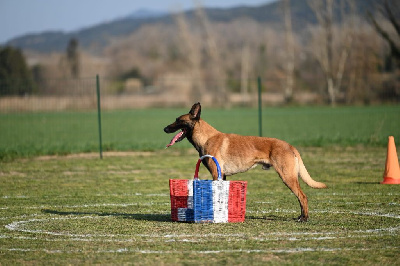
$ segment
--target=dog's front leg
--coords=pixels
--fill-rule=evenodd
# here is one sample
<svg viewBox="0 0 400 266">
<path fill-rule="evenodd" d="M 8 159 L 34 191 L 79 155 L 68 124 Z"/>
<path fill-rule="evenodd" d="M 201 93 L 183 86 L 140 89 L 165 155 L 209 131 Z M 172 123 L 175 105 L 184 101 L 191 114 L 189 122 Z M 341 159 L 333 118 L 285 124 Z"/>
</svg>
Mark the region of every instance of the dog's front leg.
<svg viewBox="0 0 400 266">
<path fill-rule="evenodd" d="M 206 160 L 203 160 L 203 162 L 207 169 L 208 169 L 212 176 L 213 180 L 217 180 L 218 178 L 218 172 L 217 167 L 214 162 L 211 158 L 207 158 Z M 222 172 L 222 168 L 221 170 L 221 175 L 224 179 L 224 181 L 226 177 L 225 176 Z"/>
<path fill-rule="evenodd" d="M 218 180 L 218 171 L 216 166 L 215 165 L 211 165 L 211 167 L 210 172 L 213 178 L 213 180 Z M 221 175 L 222 177 L 222 172 Z"/>
</svg>

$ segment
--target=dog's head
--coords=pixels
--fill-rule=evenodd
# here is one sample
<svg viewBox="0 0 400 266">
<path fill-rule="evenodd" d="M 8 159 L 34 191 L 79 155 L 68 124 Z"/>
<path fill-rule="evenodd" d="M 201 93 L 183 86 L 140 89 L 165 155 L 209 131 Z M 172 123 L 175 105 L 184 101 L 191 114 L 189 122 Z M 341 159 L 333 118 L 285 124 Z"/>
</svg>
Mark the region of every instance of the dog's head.
<svg viewBox="0 0 400 266">
<path fill-rule="evenodd" d="M 174 137 L 166 147 L 167 147 L 171 146 L 177 142 L 181 141 L 185 138 L 192 135 L 193 129 L 195 125 L 200 119 L 201 110 L 201 106 L 200 103 L 195 103 L 192 107 L 188 114 L 185 114 L 178 117 L 173 123 L 169 125 L 164 128 L 164 132 L 169 133 L 173 133 L 179 130 L 182 130 L 178 133 Z"/>
</svg>

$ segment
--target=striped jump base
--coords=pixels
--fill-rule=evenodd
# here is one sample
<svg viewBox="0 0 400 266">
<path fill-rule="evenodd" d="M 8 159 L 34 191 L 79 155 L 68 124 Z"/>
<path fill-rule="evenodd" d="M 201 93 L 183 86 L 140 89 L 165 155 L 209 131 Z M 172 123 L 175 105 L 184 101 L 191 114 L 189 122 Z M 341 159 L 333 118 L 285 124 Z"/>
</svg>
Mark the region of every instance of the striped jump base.
<svg viewBox="0 0 400 266">
<path fill-rule="evenodd" d="M 245 218 L 246 204 L 246 197 L 247 181 L 222 181 L 220 168 L 216 159 L 209 155 L 205 155 L 198 160 L 196 167 L 195 176 L 193 180 L 171 179 L 169 180 L 171 204 L 171 217 L 173 221 L 191 222 L 200 223 L 216 223 L 239 222 L 244 222 Z M 198 179 L 198 171 L 201 161 L 207 157 L 212 158 L 217 165 L 218 175 L 218 180 L 202 180 Z"/>
</svg>

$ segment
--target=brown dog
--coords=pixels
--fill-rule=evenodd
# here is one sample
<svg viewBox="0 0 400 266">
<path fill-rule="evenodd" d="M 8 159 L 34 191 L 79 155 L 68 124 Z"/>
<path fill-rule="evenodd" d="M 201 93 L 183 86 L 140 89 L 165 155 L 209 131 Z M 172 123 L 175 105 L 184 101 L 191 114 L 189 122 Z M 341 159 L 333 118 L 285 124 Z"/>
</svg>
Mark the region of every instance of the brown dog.
<svg viewBox="0 0 400 266">
<path fill-rule="evenodd" d="M 273 138 L 249 136 L 221 133 L 200 118 L 201 111 L 201 107 L 200 103 L 196 103 L 192 107 L 189 113 L 179 116 L 175 122 L 164 128 L 165 133 L 172 133 L 181 130 L 171 141 L 167 146 L 168 147 L 182 140 L 186 137 L 199 153 L 200 156 L 207 154 L 213 155 L 218 161 L 220 165 L 222 174 L 224 179 L 230 175 L 247 171 L 259 164 L 263 165 L 263 169 L 269 169 L 272 165 L 276 171 L 287 186 L 297 197 L 301 208 L 301 214 L 298 218 L 298 221 L 307 221 L 308 217 L 308 204 L 306 195 L 304 194 L 299 185 L 298 176 L 302 178 L 305 183 L 314 188 L 326 188 L 325 184 L 313 180 L 307 171 L 305 167 L 298 151 L 291 145 L 281 140 Z M 216 166 L 207 159 L 202 161 L 212 175 L 214 180 L 218 178 Z"/>
</svg>

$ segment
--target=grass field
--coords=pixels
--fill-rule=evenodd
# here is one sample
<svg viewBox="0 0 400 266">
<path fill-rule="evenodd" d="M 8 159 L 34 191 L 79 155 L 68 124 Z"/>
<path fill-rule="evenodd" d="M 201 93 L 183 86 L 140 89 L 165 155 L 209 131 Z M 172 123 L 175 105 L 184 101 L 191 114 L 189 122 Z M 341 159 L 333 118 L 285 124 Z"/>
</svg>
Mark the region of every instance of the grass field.
<svg viewBox="0 0 400 266">
<path fill-rule="evenodd" d="M 266 264 L 343 265 L 366 264 L 398 265 L 400 258 L 400 191 L 397 185 L 381 185 L 386 156 L 387 135 L 394 135 L 396 142 L 400 143 L 399 106 L 384 106 L 380 107 L 306 108 L 266 108 L 263 113 L 264 135 L 285 139 L 298 147 L 306 166 L 313 178 L 328 185 L 328 189 L 317 190 L 301 185 L 309 200 L 310 218 L 307 223 L 299 223 L 294 220 L 300 213 L 298 202 L 273 170 L 265 171 L 258 167 L 246 173 L 233 176 L 230 180 L 248 180 L 246 222 L 237 224 L 195 224 L 171 222 L 168 180 L 192 178 L 198 156 L 185 140 L 166 150 L 162 149 L 173 136 L 163 133 L 162 128 L 185 110 L 177 109 L 162 109 L 107 112 L 103 114 L 104 142 L 107 150 L 133 151 L 128 153 L 106 153 L 102 161 L 95 153 L 34 157 L 38 155 L 65 154 L 96 151 L 97 141 L 96 113 L 14 114 L 0 114 L 0 225 L 0 265 L 25 264 L 45 265 L 54 264 L 121 264 L 154 265 L 223 264 L 262 265 Z M 217 110 L 204 108 L 201 116 L 221 131 L 257 135 L 257 111 L 249 109 Z M 203 167 L 200 172 L 201 178 L 211 178 Z"/>
<path fill-rule="evenodd" d="M 0 264 L 120 264 L 125 263 L 142 265 L 203 264 L 237 264 L 248 265 L 255 264 L 352 265 L 356 264 L 375 265 L 395 265 L 399 263 L 400 237 L 400 193 L 397 185 L 381 185 L 386 149 L 379 147 L 349 147 L 300 148 L 305 163 L 314 178 L 327 184 L 330 188 L 323 190 L 312 189 L 301 183 L 309 199 L 310 219 L 308 223 L 299 223 L 294 220 L 300 212 L 297 200 L 285 186 L 273 170 L 264 171 L 259 168 L 232 177 L 231 180 L 248 180 L 246 222 L 237 224 L 193 224 L 170 222 L 168 179 L 192 178 L 197 156 L 192 150 L 181 150 L 173 148 L 163 151 L 134 153 L 124 156 L 106 156 L 102 161 L 94 155 L 19 159 L 1 163 L 0 178 L 2 184 L 0 188 Z M 210 178 L 203 167 L 200 172 L 201 178 Z"/>
<path fill-rule="evenodd" d="M 283 139 L 294 145 L 317 147 L 337 145 L 346 146 L 369 145 L 382 147 L 386 145 L 388 135 L 400 136 L 400 106 L 373 106 L 369 107 L 342 107 L 338 108 L 318 107 L 264 108 L 263 113 L 263 135 Z M 24 157 L 52 154 L 63 154 L 98 151 L 98 139 L 97 116 L 96 112 L 63 112 L 58 113 L 0 114 L 0 159 Z M 115 111 L 104 112 L 102 116 L 104 150 L 150 150 L 154 151 L 164 148 L 172 136 L 164 133 L 163 128 L 181 114 L 188 113 L 188 109 L 162 109 Z M 202 117 L 212 125 L 223 132 L 229 132 L 247 135 L 258 135 L 258 114 L 256 109 L 241 109 L 223 110 L 203 108 Z M 177 148 L 189 148 L 190 144 L 182 141 Z"/>
</svg>

